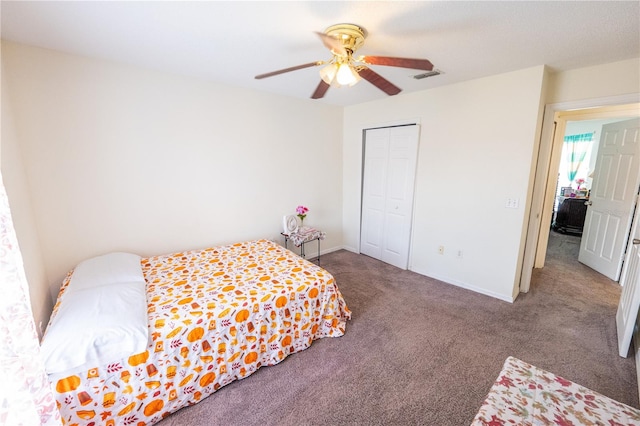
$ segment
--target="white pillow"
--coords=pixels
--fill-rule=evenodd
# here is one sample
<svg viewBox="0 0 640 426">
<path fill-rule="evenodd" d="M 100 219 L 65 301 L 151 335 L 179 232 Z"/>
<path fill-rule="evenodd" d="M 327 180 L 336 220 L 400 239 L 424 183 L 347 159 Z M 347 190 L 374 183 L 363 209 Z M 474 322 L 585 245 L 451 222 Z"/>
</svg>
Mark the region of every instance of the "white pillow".
<svg viewBox="0 0 640 426">
<path fill-rule="evenodd" d="M 140 263 L 141 257 L 137 255 L 128 253 L 116 252 L 96 257 L 83 261 L 75 268 L 69 284 L 70 289 L 78 290 L 116 283 L 136 282 L 140 281 L 144 282 L 144 277 Z"/>
<path fill-rule="evenodd" d="M 147 306 L 144 281 L 131 283 L 114 283 L 109 285 L 67 292 L 63 295 L 61 304 L 56 315 L 48 328 L 42 341 L 41 347 L 46 369 L 49 374 L 55 374 L 82 369 L 85 370 L 122 359 L 146 350 L 148 343 Z"/>
</svg>

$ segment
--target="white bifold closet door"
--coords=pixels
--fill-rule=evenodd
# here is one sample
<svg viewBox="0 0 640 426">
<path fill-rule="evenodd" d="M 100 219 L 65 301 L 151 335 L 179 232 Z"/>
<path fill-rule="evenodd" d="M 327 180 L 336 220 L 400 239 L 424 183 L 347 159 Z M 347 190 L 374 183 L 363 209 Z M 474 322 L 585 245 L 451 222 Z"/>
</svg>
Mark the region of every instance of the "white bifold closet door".
<svg viewBox="0 0 640 426">
<path fill-rule="evenodd" d="M 408 265 L 417 156 L 419 131 L 419 125 L 402 126 L 365 130 L 361 231 L 360 252 L 364 254 L 406 270 Z"/>
</svg>

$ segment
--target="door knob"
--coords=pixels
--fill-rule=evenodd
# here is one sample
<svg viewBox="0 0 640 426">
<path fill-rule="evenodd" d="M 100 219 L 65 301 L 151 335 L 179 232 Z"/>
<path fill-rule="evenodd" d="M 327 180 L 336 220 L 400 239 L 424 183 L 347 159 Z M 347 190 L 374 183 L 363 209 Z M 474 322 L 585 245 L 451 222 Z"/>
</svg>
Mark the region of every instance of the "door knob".
<svg viewBox="0 0 640 426">
<path fill-rule="evenodd" d="M 593 205 L 592 204 L 592 201 L 588 200 L 590 201 L 586 201 L 584 204 L 584 205 L 589 206 Z"/>
<path fill-rule="evenodd" d="M 635 246 L 636 245 L 640 244 L 640 239 L 636 239 L 634 238 L 632 242 Z"/>
</svg>

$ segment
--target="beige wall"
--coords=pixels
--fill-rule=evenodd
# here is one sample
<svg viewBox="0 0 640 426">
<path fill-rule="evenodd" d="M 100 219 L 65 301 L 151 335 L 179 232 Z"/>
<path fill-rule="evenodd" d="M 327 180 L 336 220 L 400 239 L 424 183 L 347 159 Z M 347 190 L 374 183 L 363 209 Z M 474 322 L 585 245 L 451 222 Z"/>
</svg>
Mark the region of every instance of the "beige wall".
<svg viewBox="0 0 640 426">
<path fill-rule="evenodd" d="M 359 245 L 360 196 L 362 157 L 362 129 L 411 121 L 419 122 L 421 127 L 410 260 L 410 270 L 511 302 L 517 292 L 516 276 L 522 250 L 521 237 L 525 228 L 527 194 L 530 187 L 531 162 L 534 158 L 545 69 L 541 66 L 515 72 L 475 80 L 416 93 L 406 94 L 345 108 L 344 155 L 344 182 L 343 186 L 345 246 L 357 252 Z M 519 199 L 519 209 L 504 208 L 508 197 Z M 444 255 L 438 254 L 438 246 L 445 246 Z M 462 259 L 457 256 L 458 250 L 463 252 Z"/>
<path fill-rule="evenodd" d="M 32 207 L 31 197 L 24 166 L 18 146 L 18 136 L 15 130 L 8 86 L 5 81 L 6 74 L 2 71 L 1 110 L 1 139 L 0 150 L 1 154 L 0 163 L 2 178 L 8 197 L 14 226 L 19 242 L 26 277 L 29 284 L 30 301 L 37 330 L 40 334 L 40 323 L 44 328 L 48 321 L 53 304 L 48 287 L 46 273 Z"/>
<path fill-rule="evenodd" d="M 561 72 L 551 73 L 550 75 L 547 99 L 547 104 L 611 97 L 630 94 L 640 92 L 640 58 L 632 59 Z"/>
<path fill-rule="evenodd" d="M 414 121 L 422 125 L 411 249 L 410 269 L 423 274 L 505 300 L 511 300 L 517 295 L 528 216 L 526 200 L 533 190 L 534 170 L 532 166 L 539 145 L 542 110 L 545 104 L 583 100 L 618 97 L 640 93 L 640 58 L 557 73 L 546 73 L 544 67 L 538 67 L 350 107 L 345 109 L 344 154 L 344 224 L 345 246 L 357 252 L 359 244 L 361 136 L 362 128 Z M 515 210 L 503 208 L 506 197 L 519 197 L 520 207 Z M 445 246 L 445 255 L 436 254 L 439 245 Z M 462 260 L 456 257 L 459 250 L 463 252 Z"/>
<path fill-rule="evenodd" d="M 299 203 L 311 208 L 307 222 L 328 232 L 322 246 L 323 251 L 342 247 L 342 141 L 342 108 L 240 89 L 114 63 L 3 42 L 2 59 L 12 96 L 12 110 L 28 187 L 15 185 L 11 192 L 31 201 L 43 256 L 47 284 L 55 294 L 65 273 L 82 259 L 114 250 L 134 252 L 144 256 L 266 237 L 281 242 L 282 215 L 292 214 Z M 29 281 L 37 294 L 48 292 L 39 282 Z"/>
</svg>

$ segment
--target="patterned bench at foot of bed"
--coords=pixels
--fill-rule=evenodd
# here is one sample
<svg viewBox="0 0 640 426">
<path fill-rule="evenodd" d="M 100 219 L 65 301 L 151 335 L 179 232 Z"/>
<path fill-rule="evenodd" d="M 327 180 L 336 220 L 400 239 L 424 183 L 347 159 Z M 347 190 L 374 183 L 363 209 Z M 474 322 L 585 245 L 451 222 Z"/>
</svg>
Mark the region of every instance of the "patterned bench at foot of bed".
<svg viewBox="0 0 640 426">
<path fill-rule="evenodd" d="M 473 421 L 471 426 L 534 425 L 640 425 L 640 410 L 633 408 L 515 358 L 508 357 L 502 370 Z"/>
</svg>

